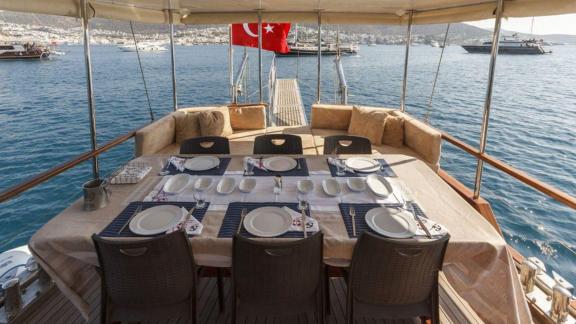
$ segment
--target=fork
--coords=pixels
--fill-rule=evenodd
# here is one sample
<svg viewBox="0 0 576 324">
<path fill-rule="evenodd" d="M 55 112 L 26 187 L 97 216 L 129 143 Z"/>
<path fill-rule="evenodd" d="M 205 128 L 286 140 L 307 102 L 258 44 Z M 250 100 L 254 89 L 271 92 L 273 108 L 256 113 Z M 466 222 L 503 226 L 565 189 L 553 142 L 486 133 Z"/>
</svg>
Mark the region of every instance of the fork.
<svg viewBox="0 0 576 324">
<path fill-rule="evenodd" d="M 297 169 L 300 170 L 301 170 L 301 166 L 300 159 L 296 159 L 297 161 Z"/>
<path fill-rule="evenodd" d="M 247 209 L 245 208 L 243 208 L 241 212 L 241 218 L 237 231 L 238 235 L 240 233 L 243 223 L 245 217 L 247 213 Z"/>
<path fill-rule="evenodd" d="M 354 207 L 349 207 L 349 213 L 352 219 L 352 226 L 353 236 L 356 237 L 356 228 L 355 219 L 356 213 Z"/>
<path fill-rule="evenodd" d="M 121 228 L 117 233 L 118 234 L 122 233 L 122 232 L 135 216 L 141 212 L 143 207 L 142 207 L 141 203 L 138 207 L 130 217 L 127 221 Z"/>
</svg>

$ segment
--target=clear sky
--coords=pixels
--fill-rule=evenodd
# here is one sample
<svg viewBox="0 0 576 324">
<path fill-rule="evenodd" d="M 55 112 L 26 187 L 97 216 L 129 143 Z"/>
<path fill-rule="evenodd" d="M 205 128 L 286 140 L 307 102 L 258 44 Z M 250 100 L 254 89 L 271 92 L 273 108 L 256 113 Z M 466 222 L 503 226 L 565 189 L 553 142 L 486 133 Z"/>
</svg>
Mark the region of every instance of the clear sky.
<svg viewBox="0 0 576 324">
<path fill-rule="evenodd" d="M 555 34 L 567 34 L 576 35 L 576 14 L 570 14 L 566 15 L 534 17 L 533 33 L 538 35 Z M 513 31 L 524 33 L 530 33 L 532 22 L 532 17 L 527 18 L 517 18 L 503 19 L 502 23 L 502 27 L 504 30 Z M 487 29 L 493 29 L 494 25 L 494 19 L 484 20 L 473 22 L 469 22 L 468 24 Z"/>
</svg>

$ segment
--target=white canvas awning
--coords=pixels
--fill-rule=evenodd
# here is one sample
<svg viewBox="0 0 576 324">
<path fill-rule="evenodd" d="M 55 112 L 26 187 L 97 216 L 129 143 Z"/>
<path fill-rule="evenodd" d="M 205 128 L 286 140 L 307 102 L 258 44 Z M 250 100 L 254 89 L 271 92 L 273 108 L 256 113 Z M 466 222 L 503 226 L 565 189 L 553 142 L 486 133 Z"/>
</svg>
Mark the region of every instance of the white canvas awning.
<svg viewBox="0 0 576 324">
<path fill-rule="evenodd" d="M 322 14 L 322 21 L 327 24 L 407 24 L 409 11 L 414 11 L 413 24 L 428 24 L 469 21 L 492 18 L 497 4 L 494 0 L 375 0 L 321 0 L 315 1 L 301 0 L 155 0 L 89 0 L 92 16 L 102 18 L 137 21 L 147 23 L 168 23 L 168 10 L 173 10 L 175 23 L 192 24 L 225 24 L 257 21 L 257 10 L 261 10 L 264 21 L 275 22 L 316 23 L 318 12 Z M 525 17 L 576 13 L 576 0 L 504 0 L 504 17 Z M 5 10 L 75 17 L 80 17 L 80 0 L 1 0 L 0 10 Z"/>
</svg>

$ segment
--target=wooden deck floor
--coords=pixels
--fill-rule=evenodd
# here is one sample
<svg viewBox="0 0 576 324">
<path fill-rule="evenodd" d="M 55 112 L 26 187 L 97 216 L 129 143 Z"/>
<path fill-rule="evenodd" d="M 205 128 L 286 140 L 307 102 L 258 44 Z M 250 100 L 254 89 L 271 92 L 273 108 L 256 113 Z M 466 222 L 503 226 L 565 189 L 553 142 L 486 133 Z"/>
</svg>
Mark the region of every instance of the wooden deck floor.
<svg viewBox="0 0 576 324">
<path fill-rule="evenodd" d="M 274 92 L 273 101 L 272 121 L 275 126 L 300 126 L 307 125 L 306 117 L 304 111 L 304 106 L 302 100 L 298 83 L 296 79 L 277 79 Z"/>
<path fill-rule="evenodd" d="M 99 323 L 99 281 L 96 277 L 91 286 L 91 294 L 92 308 L 90 320 L 86 322 L 70 302 L 55 288 L 43 296 L 37 304 L 17 319 L 14 323 L 49 323 L 54 324 L 83 323 Z M 228 278 L 224 278 L 224 289 L 226 304 L 225 312 L 220 313 L 217 298 L 216 278 L 202 277 L 199 281 L 198 293 L 199 299 L 199 323 L 218 324 L 231 323 L 230 312 L 231 285 Z M 442 275 L 440 281 L 440 287 L 441 323 L 483 323 L 463 299 L 459 297 Z M 342 278 L 330 278 L 330 288 L 331 314 L 326 317 L 327 323 L 332 324 L 345 324 L 346 296 L 346 284 Z M 285 319 L 281 321 L 261 318 L 252 323 L 313 323 L 313 319 L 302 315 L 293 318 Z M 184 323 L 178 319 L 172 319 L 162 323 Z"/>
</svg>

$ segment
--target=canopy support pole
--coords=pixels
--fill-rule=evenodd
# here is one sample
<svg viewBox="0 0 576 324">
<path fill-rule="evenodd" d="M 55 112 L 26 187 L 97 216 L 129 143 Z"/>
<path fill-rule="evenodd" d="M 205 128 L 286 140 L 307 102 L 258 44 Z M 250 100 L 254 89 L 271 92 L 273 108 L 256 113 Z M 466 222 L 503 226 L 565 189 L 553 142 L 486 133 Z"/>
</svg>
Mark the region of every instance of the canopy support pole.
<svg viewBox="0 0 576 324">
<path fill-rule="evenodd" d="M 175 112 L 178 108 L 176 79 L 175 56 L 174 33 L 173 15 L 172 10 L 169 10 L 170 40 L 171 67 L 172 76 L 173 104 L 173 109 Z"/>
<path fill-rule="evenodd" d="M 232 35 L 233 31 L 232 30 L 232 25 L 230 25 L 229 28 L 229 40 L 228 57 L 229 79 L 232 103 L 235 104 L 237 103 L 237 99 L 235 86 L 234 77 L 233 54 Z"/>
<path fill-rule="evenodd" d="M 501 25 L 501 21 L 503 10 L 503 0 L 498 0 L 498 5 L 497 5 L 494 29 L 492 42 L 490 63 L 489 68 L 488 82 L 485 100 L 482 126 L 480 136 L 480 142 L 479 153 L 484 155 L 487 141 L 487 136 L 491 106 L 496 63 L 497 56 L 499 48 L 499 44 Z M 475 199 L 479 198 L 481 186 L 484 160 L 478 159 L 476 172 L 474 192 L 473 198 Z"/>
<path fill-rule="evenodd" d="M 97 150 L 96 127 L 95 102 L 93 90 L 93 84 L 91 63 L 90 42 L 90 27 L 88 15 L 88 4 L 87 0 L 81 0 L 81 6 L 82 24 L 83 34 L 84 50 L 86 74 L 87 86 L 87 94 L 89 113 L 90 130 L 92 151 Z M 92 159 L 92 170 L 94 179 L 99 179 L 99 168 L 98 157 L 94 156 Z"/>
<path fill-rule="evenodd" d="M 321 63 L 322 59 L 321 48 L 321 39 L 322 31 L 321 14 L 319 10 L 318 12 L 318 20 L 317 41 L 317 52 L 318 50 L 317 59 L 317 103 L 320 103 L 321 99 Z"/>
<path fill-rule="evenodd" d="M 407 88 L 407 80 L 408 68 L 409 52 L 411 44 L 412 27 L 413 15 L 413 11 L 410 11 L 406 37 L 405 42 L 406 42 L 405 55 L 403 75 L 402 91 L 400 101 L 400 109 L 403 113 L 405 110 L 405 104 Z"/>
<path fill-rule="evenodd" d="M 262 67 L 262 14 L 261 10 L 258 10 L 258 68 L 259 74 L 258 78 L 259 86 L 259 103 L 263 103 L 263 86 L 262 79 L 263 81 L 262 72 L 263 68 Z"/>
</svg>

